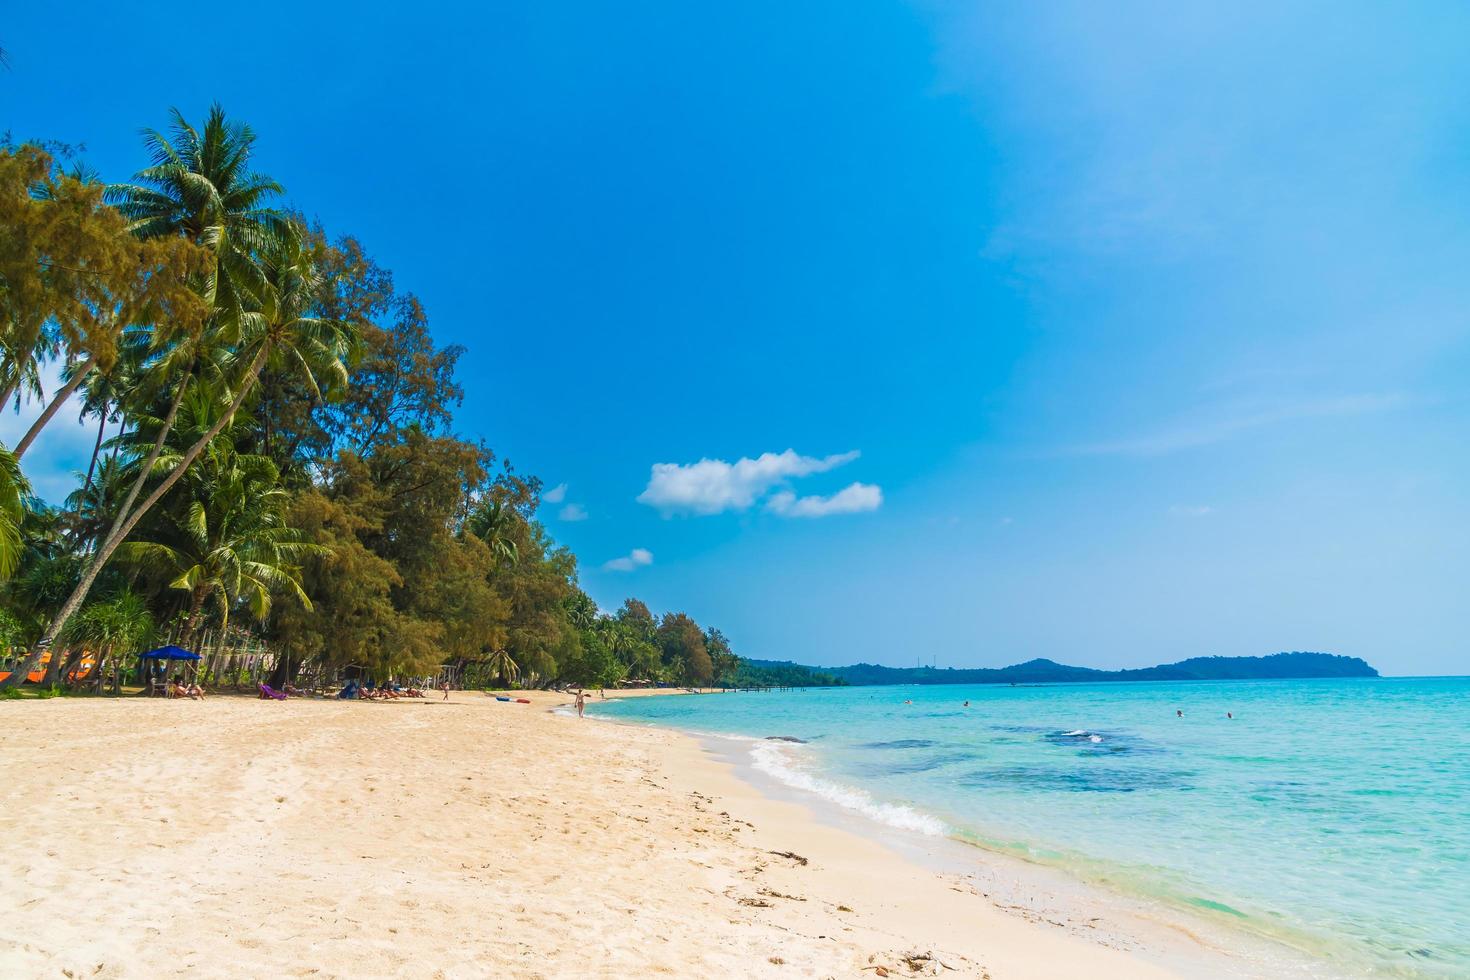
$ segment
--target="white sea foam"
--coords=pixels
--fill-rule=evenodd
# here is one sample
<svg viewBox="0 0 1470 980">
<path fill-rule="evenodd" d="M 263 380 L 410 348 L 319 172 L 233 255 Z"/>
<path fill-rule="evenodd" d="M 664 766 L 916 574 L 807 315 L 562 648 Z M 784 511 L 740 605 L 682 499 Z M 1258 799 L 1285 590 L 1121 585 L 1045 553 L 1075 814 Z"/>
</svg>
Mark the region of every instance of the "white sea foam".
<svg viewBox="0 0 1470 980">
<path fill-rule="evenodd" d="M 788 786 L 814 794 L 885 825 L 931 836 L 943 836 L 947 831 L 946 825 L 934 817 L 907 806 L 880 802 L 862 790 L 840 784 L 812 774 L 797 762 L 794 747 L 789 743 L 759 741 L 752 745 L 751 756 L 754 767 Z"/>
</svg>

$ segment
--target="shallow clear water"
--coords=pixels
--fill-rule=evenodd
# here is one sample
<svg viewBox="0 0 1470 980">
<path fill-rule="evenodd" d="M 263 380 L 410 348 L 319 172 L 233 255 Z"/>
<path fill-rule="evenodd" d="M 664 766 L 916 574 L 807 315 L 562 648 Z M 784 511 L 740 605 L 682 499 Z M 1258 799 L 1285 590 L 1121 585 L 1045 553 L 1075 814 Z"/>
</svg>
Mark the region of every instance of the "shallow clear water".
<svg viewBox="0 0 1470 980">
<path fill-rule="evenodd" d="M 1470 977 L 1470 678 L 1068 685 L 887 687 L 633 699 L 595 704 L 593 713 L 703 732 L 750 736 L 754 764 L 798 789 L 818 793 L 877 820 L 923 833 L 947 834 L 1053 863 L 1094 882 L 1163 900 L 1288 941 L 1355 973 Z M 768 736 L 795 736 L 807 744 L 767 741 Z"/>
</svg>

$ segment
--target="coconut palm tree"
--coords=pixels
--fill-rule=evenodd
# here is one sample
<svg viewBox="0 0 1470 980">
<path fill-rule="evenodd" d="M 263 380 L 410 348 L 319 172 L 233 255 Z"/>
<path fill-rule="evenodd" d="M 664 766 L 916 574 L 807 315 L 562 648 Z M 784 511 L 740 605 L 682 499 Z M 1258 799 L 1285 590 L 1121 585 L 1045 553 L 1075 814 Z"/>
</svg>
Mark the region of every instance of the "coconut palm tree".
<svg viewBox="0 0 1470 980">
<path fill-rule="evenodd" d="M 269 263 L 273 274 L 264 291 L 262 309 L 214 319 L 214 335 L 221 343 L 215 352 L 226 370 L 228 406 L 214 424 L 181 455 L 142 503 L 128 510 L 143 484 L 153 471 L 182 399 L 182 385 L 162 425 L 149 459 L 144 463 L 111 531 L 95 552 L 74 593 L 62 607 L 28 656 L 26 670 L 34 669 L 59 632 L 81 604 L 106 562 L 138 523 L 180 479 L 211 441 L 229 424 L 254 389 L 267 362 L 284 373 L 300 372 L 314 396 L 322 399 L 327 391 L 347 385 L 349 360 L 354 356 L 357 331 L 348 325 L 312 315 L 321 287 L 309 255 L 295 238 L 282 243 L 281 252 Z M 19 684 L 19 670 L 0 684 L 0 688 Z"/>
<path fill-rule="evenodd" d="M 517 683 L 521 675 L 520 667 L 506 650 L 498 649 L 489 653 L 484 662 L 484 666 L 496 679 L 504 681 L 507 685 Z"/>
<path fill-rule="evenodd" d="M 152 338 L 152 357 L 135 356 L 144 379 L 157 379 L 173 389 L 164 424 L 157 429 L 154 450 L 122 504 L 108 540 L 118 535 L 166 438 L 178 408 L 199 367 L 213 353 L 224 351 L 238 328 L 238 318 L 268 291 L 269 256 L 299 248 L 300 232 L 287 215 L 266 205 L 283 191 L 278 183 L 248 169 L 255 138 L 249 127 L 228 121 L 218 103 L 212 107 L 202 132 L 190 125 L 175 108 L 172 138 L 150 129 L 143 133 L 154 164 L 135 175 L 134 183 L 109 186 L 106 196 L 129 221 L 130 231 L 142 238 L 181 237 L 209 249 L 214 259 L 198 288 L 212 308 L 205 332 L 180 332 L 163 323 Z"/>
<path fill-rule="evenodd" d="M 4 331 L 0 333 L 0 394 L 0 410 L 14 398 L 14 407 L 18 412 L 24 399 L 42 400 L 45 396 L 40 379 L 40 362 L 56 354 L 58 347 L 55 330 L 43 327 L 34 337 L 23 336 L 25 331 L 13 329 L 8 322 Z"/>
<path fill-rule="evenodd" d="M 67 530 L 72 546 L 82 552 L 88 552 L 100 543 L 100 538 L 112 525 L 118 504 L 124 495 L 133 473 L 113 454 L 101 458 L 91 479 L 69 495 L 65 501 Z"/>
<path fill-rule="evenodd" d="M 15 571 L 19 563 L 23 547 L 21 528 L 25 515 L 25 502 L 30 493 L 30 488 L 20 468 L 18 460 L 7 448 L 0 444 L 0 580 L 8 579 Z"/>
<path fill-rule="evenodd" d="M 101 452 L 108 423 L 117 422 L 122 428 L 126 427 L 125 397 L 137 391 L 148 380 L 144 367 L 150 359 L 153 333 L 145 328 L 131 328 L 123 332 L 116 361 L 107 370 L 94 370 L 83 383 L 79 421 L 84 421 L 90 414 L 98 418 L 97 434 L 82 488 L 83 495 L 90 490 Z"/>
<path fill-rule="evenodd" d="M 593 629 L 597 621 L 597 605 L 587 594 L 579 589 L 574 589 L 564 602 L 568 620 L 572 626 L 579 630 L 586 631 Z"/>
<path fill-rule="evenodd" d="M 514 535 L 514 524 L 520 519 L 514 508 L 504 501 L 487 498 L 481 500 L 466 522 L 467 529 L 481 539 L 495 556 L 497 563 L 514 564 L 518 557 L 518 548 Z"/>
<path fill-rule="evenodd" d="M 231 608 L 242 601 L 258 620 L 268 615 L 274 592 L 290 593 L 308 610 L 312 604 L 302 589 L 298 561 L 307 555 L 325 553 L 327 549 L 306 542 L 284 521 L 289 495 L 279 484 L 275 465 L 265 457 L 236 454 L 225 437 L 188 476 L 184 505 L 166 524 L 159 539 L 123 543 L 117 553 L 122 561 L 166 578 L 170 587 L 187 593 L 188 608 L 183 635 L 193 638 L 207 601 L 214 599 L 223 629 L 227 627 Z"/>
<path fill-rule="evenodd" d="M 105 197 L 128 219 L 131 232 L 142 238 L 180 237 L 207 248 L 214 259 L 196 287 L 211 307 L 205 331 L 189 331 L 181 343 L 175 323 L 155 323 L 157 357 L 149 367 L 149 376 L 164 380 L 171 388 L 170 407 L 156 435 L 154 450 L 119 506 L 112 526 L 99 544 L 73 595 L 61 607 L 26 659 L 33 670 L 69 618 L 80 608 L 97 576 L 117 546 L 178 477 L 171 473 L 142 504 L 134 505 L 153 469 L 176 413 L 202 362 L 213 353 L 225 350 L 240 331 L 239 319 L 246 310 L 266 307 L 271 256 L 299 249 L 300 235 L 290 217 L 267 205 L 283 191 L 278 183 L 248 169 L 255 138 L 248 126 L 229 122 L 218 105 L 214 105 L 202 130 L 196 130 L 174 109 L 171 135 L 145 130 L 144 141 L 154 161 L 129 184 L 108 187 Z M 235 408 L 248 396 L 272 345 L 259 345 L 257 362 L 237 377 Z M 16 672 L 0 683 L 0 688 L 18 685 L 24 672 Z M 186 468 L 196 451 L 182 460 Z"/>
<path fill-rule="evenodd" d="M 210 110 L 202 129 L 195 129 L 177 109 L 172 110 L 173 125 L 168 136 L 155 130 L 144 130 L 144 143 L 152 158 L 152 165 L 135 175 L 133 183 L 110 187 L 107 196 L 129 220 L 134 233 L 143 238 L 181 236 L 212 250 L 216 260 L 203 285 L 202 294 L 217 312 L 237 313 L 260 305 L 269 286 L 263 257 L 276 253 L 284 244 L 300 240 L 299 228 L 286 214 L 268 206 L 284 189 L 274 180 L 249 169 L 256 136 L 248 125 L 229 121 L 217 102 Z"/>
</svg>

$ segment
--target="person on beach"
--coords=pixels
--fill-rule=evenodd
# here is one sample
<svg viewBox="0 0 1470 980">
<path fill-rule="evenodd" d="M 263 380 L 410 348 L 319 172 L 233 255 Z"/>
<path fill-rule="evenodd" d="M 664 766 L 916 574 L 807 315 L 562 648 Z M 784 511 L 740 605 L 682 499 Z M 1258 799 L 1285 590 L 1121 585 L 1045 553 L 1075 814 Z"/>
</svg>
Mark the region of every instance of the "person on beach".
<svg viewBox="0 0 1470 980">
<path fill-rule="evenodd" d="M 585 691 L 579 690 L 576 697 L 575 704 L 578 717 L 582 719 L 585 709 Z"/>
<path fill-rule="evenodd" d="M 447 701 L 450 688 L 448 680 L 447 679 L 442 682 L 441 687 L 443 694 L 443 700 Z"/>
</svg>

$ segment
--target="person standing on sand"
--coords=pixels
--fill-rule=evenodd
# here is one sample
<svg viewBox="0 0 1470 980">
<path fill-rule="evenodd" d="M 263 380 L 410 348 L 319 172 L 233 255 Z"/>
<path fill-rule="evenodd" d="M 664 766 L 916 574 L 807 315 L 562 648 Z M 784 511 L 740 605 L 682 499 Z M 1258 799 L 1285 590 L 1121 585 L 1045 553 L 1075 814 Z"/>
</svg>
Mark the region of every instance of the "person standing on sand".
<svg viewBox="0 0 1470 980">
<path fill-rule="evenodd" d="M 447 701 L 450 688 L 448 680 L 446 678 L 441 684 L 441 689 L 443 693 L 443 700 Z"/>
<path fill-rule="evenodd" d="M 585 709 L 585 691 L 579 690 L 576 697 L 575 704 L 576 710 L 579 718 L 583 717 Z"/>
</svg>

